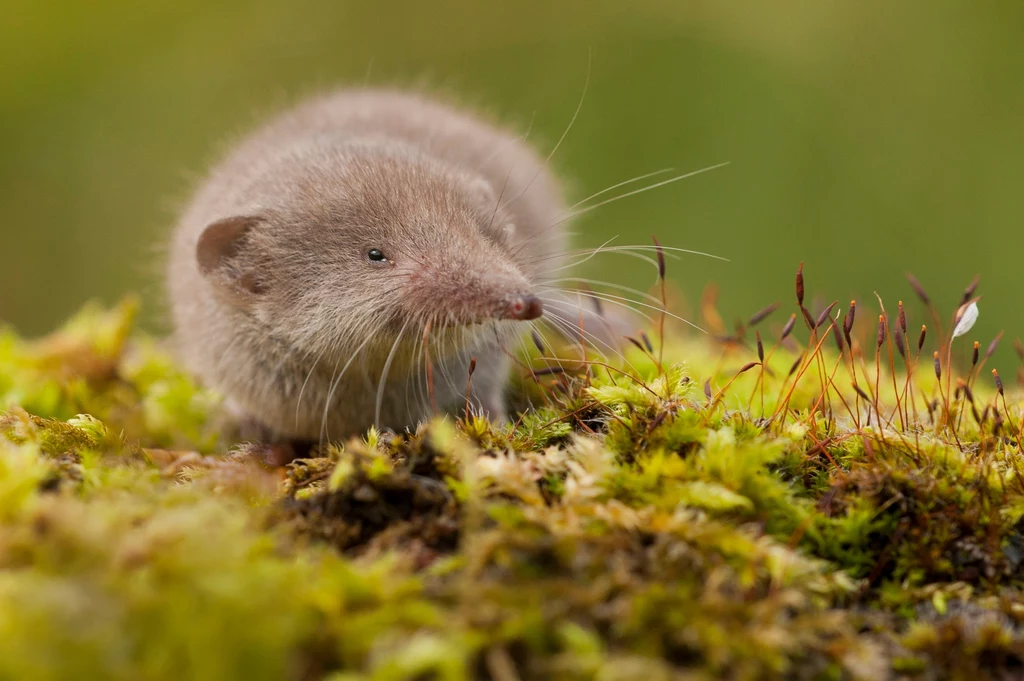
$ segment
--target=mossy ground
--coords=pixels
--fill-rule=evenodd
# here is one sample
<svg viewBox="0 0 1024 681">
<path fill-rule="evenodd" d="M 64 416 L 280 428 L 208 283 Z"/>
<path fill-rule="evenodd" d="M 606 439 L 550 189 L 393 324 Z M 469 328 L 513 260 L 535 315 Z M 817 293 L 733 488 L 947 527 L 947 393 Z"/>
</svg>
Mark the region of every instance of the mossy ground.
<svg viewBox="0 0 1024 681">
<path fill-rule="evenodd" d="M 621 360 L 552 362 L 535 355 L 522 360 L 542 372 L 520 371 L 516 391 L 535 405 L 512 425 L 494 426 L 474 417 L 439 419 L 410 434 L 368 434 L 282 468 L 268 467 L 258 445 L 238 444 L 215 396 L 197 388 L 150 339 L 132 331 L 133 303 L 109 311 L 90 307 L 50 337 L 30 343 L 7 331 L 0 338 L 0 567 L 0 679 L 301 679 L 364 680 L 553 679 L 1015 679 L 1024 676 L 1024 461 L 1020 441 L 1023 400 L 1008 380 L 1002 396 L 982 367 L 942 368 L 937 382 L 928 346 L 911 383 L 895 367 L 914 366 L 918 352 L 892 314 L 876 346 L 874 329 L 851 350 L 826 317 L 816 331 L 812 317 L 787 334 L 773 316 L 756 326 L 768 339 L 761 364 L 753 328 L 712 342 L 671 329 L 663 352 L 654 330 Z"/>
</svg>

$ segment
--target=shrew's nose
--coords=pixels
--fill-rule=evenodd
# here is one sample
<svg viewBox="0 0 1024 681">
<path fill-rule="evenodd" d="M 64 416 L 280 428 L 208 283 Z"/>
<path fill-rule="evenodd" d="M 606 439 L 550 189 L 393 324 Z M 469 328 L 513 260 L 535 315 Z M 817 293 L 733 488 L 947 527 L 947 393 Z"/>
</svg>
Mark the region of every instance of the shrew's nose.
<svg viewBox="0 0 1024 681">
<path fill-rule="evenodd" d="M 509 303 L 508 310 L 508 317 L 512 319 L 521 320 L 531 320 L 539 318 L 543 313 L 543 305 L 540 299 L 532 295 L 517 296 Z"/>
</svg>

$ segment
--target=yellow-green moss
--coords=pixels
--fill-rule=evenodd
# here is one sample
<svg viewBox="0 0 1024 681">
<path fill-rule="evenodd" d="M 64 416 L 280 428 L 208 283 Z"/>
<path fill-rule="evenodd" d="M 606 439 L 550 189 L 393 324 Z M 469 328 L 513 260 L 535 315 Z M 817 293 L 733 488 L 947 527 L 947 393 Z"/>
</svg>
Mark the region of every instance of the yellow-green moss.
<svg viewBox="0 0 1024 681">
<path fill-rule="evenodd" d="M 441 418 L 410 434 L 368 434 L 281 469 L 268 469 L 257 445 L 239 444 L 214 395 L 197 388 L 152 340 L 131 331 L 135 305 L 130 302 L 108 311 L 91 306 L 50 337 L 32 343 L 0 331 L 0 675 L 0 679 L 319 679 L 347 680 L 492 679 L 955 679 L 1016 678 L 1024 664 L 1024 486 L 1019 435 L 1023 403 L 971 379 L 977 412 L 989 406 L 988 420 L 975 419 L 965 397 L 946 394 L 924 368 L 914 377 L 915 410 L 883 355 L 876 409 L 853 389 L 849 354 L 819 349 L 823 329 L 779 345 L 765 364 L 737 373 L 757 355 L 736 337 L 725 344 L 673 334 L 660 361 L 639 344 L 613 369 L 576 360 L 571 370 L 518 376 L 518 390 L 540 405 L 509 426 Z M 873 350 L 856 353 L 858 389 L 875 400 Z M 925 404 L 937 397 L 942 403 L 930 416 Z"/>
</svg>

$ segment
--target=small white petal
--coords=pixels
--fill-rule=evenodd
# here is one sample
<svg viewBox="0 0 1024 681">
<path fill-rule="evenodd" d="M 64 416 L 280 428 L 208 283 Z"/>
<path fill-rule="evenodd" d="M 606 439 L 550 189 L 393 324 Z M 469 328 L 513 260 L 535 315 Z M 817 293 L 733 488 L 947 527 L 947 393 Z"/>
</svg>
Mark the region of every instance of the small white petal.
<svg viewBox="0 0 1024 681">
<path fill-rule="evenodd" d="M 979 314 L 979 310 L 976 302 L 971 302 L 963 311 L 957 324 L 953 332 L 953 339 L 967 334 L 974 325 L 978 318 Z"/>
</svg>

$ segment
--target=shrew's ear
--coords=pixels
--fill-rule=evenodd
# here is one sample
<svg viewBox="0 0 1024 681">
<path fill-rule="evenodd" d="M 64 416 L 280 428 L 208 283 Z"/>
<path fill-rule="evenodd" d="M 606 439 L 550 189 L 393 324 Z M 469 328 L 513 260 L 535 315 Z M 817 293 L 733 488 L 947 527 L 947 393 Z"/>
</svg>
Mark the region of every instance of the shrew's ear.
<svg viewBox="0 0 1024 681">
<path fill-rule="evenodd" d="M 249 238 L 254 227 L 260 224 L 261 218 L 249 216 L 236 216 L 217 221 L 208 225 L 200 236 L 196 249 L 196 258 L 199 271 L 210 281 L 233 303 L 242 306 L 250 304 L 267 291 L 258 274 L 257 260 Z"/>
</svg>

